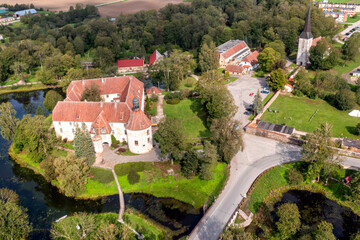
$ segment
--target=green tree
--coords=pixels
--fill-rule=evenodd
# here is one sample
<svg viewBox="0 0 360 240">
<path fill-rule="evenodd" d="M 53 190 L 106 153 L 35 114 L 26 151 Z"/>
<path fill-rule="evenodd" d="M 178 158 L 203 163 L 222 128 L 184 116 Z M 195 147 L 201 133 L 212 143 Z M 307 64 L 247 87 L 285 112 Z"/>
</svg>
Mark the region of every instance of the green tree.
<svg viewBox="0 0 360 240">
<path fill-rule="evenodd" d="M 13 140 L 14 137 L 16 132 L 16 127 L 19 121 L 20 120 L 16 118 L 16 110 L 15 110 L 10 102 L 5 102 L 0 105 L 0 124 L 1 134 L 4 139 L 9 140 Z"/>
<path fill-rule="evenodd" d="M 21 121 L 17 124 L 16 131 L 14 139 L 14 149 L 16 152 L 20 152 L 25 149 L 26 149 L 31 160 L 35 162 L 41 162 L 48 154 L 53 148 L 56 138 L 54 132 L 48 132 L 49 125 L 45 120 L 45 116 L 36 115 L 33 117 L 30 115 L 25 115 Z"/>
<path fill-rule="evenodd" d="M 80 158 L 76 157 L 74 153 L 68 153 L 67 157 L 59 157 L 54 160 L 54 168 L 56 175 L 56 179 L 59 183 L 59 188 L 64 192 L 66 196 L 73 197 L 82 192 L 86 189 L 86 184 L 88 180 L 88 177 L 90 173 L 90 166 L 88 162 L 84 158 Z"/>
<path fill-rule="evenodd" d="M 82 213 L 76 213 L 70 218 L 65 219 L 57 223 L 53 224 L 51 231 L 51 237 L 54 239 L 80 239 L 78 240 L 88 239 L 94 231 L 96 227 L 95 218 L 93 214 Z"/>
<path fill-rule="evenodd" d="M 75 153 L 78 158 L 84 158 L 90 166 L 95 162 L 95 151 L 91 136 L 85 125 L 86 124 L 82 124 L 81 128 L 77 127 L 75 132 L 74 141 L 74 147 Z"/>
<path fill-rule="evenodd" d="M 335 96 L 336 106 L 341 110 L 349 110 L 353 108 L 355 106 L 356 102 L 355 94 L 349 89 L 342 89 L 338 91 Z"/>
<path fill-rule="evenodd" d="M 285 203 L 278 207 L 277 212 L 276 212 L 279 217 L 279 221 L 275 223 L 281 235 L 281 239 L 287 239 L 293 236 L 300 228 L 301 224 L 300 217 L 300 213 L 296 204 L 292 203 Z"/>
<path fill-rule="evenodd" d="M 46 116 L 46 110 L 44 109 L 45 108 L 39 105 L 36 110 L 35 115 L 41 115 Z"/>
<path fill-rule="evenodd" d="M 255 96 L 253 103 L 253 110 L 255 114 L 256 115 L 260 113 L 261 111 L 262 113 L 263 108 L 262 97 L 261 99 L 260 91 L 258 90 L 256 95 Z"/>
<path fill-rule="evenodd" d="M 0 200 L 0 238 L 9 240 L 14 239 L 27 239 L 28 236 L 32 229 L 28 219 L 27 210 L 13 202 L 9 201 Z"/>
<path fill-rule="evenodd" d="M 294 168 L 293 168 L 289 171 L 288 175 L 288 179 L 291 185 L 292 184 L 297 185 L 302 183 L 303 181 L 304 180 L 302 175 L 301 172 Z"/>
<path fill-rule="evenodd" d="M 272 48 L 276 52 L 280 54 L 281 58 L 281 59 L 285 59 L 286 55 L 285 48 L 285 44 L 280 40 L 276 40 L 267 44 L 266 45 L 265 47 L 268 48 L 266 47 Z"/>
<path fill-rule="evenodd" d="M 46 93 L 45 98 L 43 104 L 46 109 L 51 112 L 54 108 L 56 105 L 58 101 L 62 101 L 63 99 L 63 97 L 58 93 L 54 90 L 51 90 Z"/>
<path fill-rule="evenodd" d="M 331 125 L 327 123 L 323 123 L 320 128 L 316 129 L 312 134 L 307 135 L 307 142 L 303 145 L 301 161 L 306 161 L 310 163 L 308 170 L 308 178 L 320 180 L 320 176 L 322 175 L 327 178 L 331 175 L 335 173 L 340 161 L 337 156 L 333 149 L 331 148 L 334 144 L 331 140 Z"/>
<path fill-rule="evenodd" d="M 125 232 L 128 231 L 132 231 L 130 230 L 131 229 L 127 230 L 128 228 L 127 227 L 123 228 L 124 235 L 118 226 L 114 226 L 109 222 L 104 222 L 98 227 L 96 232 L 95 233 L 95 239 L 100 240 L 116 240 L 121 239 L 125 240 L 129 238 Z"/>
<path fill-rule="evenodd" d="M 351 184 L 351 196 L 353 201 L 359 201 L 360 199 L 360 172 L 356 171 L 354 175 Z"/>
<path fill-rule="evenodd" d="M 282 90 L 287 82 L 284 70 L 279 68 L 280 69 L 275 70 L 270 73 L 270 77 L 268 81 L 269 86 L 270 90 L 275 91 Z"/>
<path fill-rule="evenodd" d="M 85 100 L 89 102 L 98 102 L 102 101 L 102 99 L 100 94 L 100 90 L 98 86 L 94 83 L 93 83 L 88 87 L 86 87 L 81 97 L 81 101 L 85 101 Z"/>
<path fill-rule="evenodd" d="M 53 70 L 40 70 L 36 72 L 36 78 L 41 82 L 46 85 L 50 85 L 58 83 L 57 82 L 56 76 Z"/>
<path fill-rule="evenodd" d="M 241 126 L 240 122 L 231 118 L 222 117 L 222 118 L 214 120 L 210 128 L 212 135 L 214 143 L 217 147 L 220 158 L 224 161 L 228 163 L 235 155 L 238 151 L 243 149 L 243 143 Z"/>
<path fill-rule="evenodd" d="M 199 65 L 200 69 L 202 72 L 206 72 L 210 70 L 214 70 L 219 68 L 218 53 L 215 46 L 214 42 L 211 41 L 209 47 L 207 43 L 203 43 L 199 55 Z"/>
<path fill-rule="evenodd" d="M 267 47 L 259 54 L 258 59 L 258 61 L 261 66 L 261 68 L 262 70 L 267 72 L 269 71 L 271 66 L 280 60 L 281 60 L 281 54 L 277 52 L 273 49 L 269 47 Z"/>
<path fill-rule="evenodd" d="M 180 160 L 183 152 L 186 147 L 186 139 L 183 124 L 181 120 L 177 119 L 169 118 L 165 118 L 167 119 L 161 121 L 159 125 L 159 129 L 157 131 L 154 135 L 154 139 L 158 142 L 161 151 L 161 155 L 163 158 L 169 156 L 169 154 L 176 160 Z"/>
<path fill-rule="evenodd" d="M 16 61 L 18 62 L 14 62 L 13 64 L 10 68 L 15 74 L 18 77 L 22 80 L 23 80 L 25 75 L 24 71 L 27 69 L 28 69 L 29 65 L 23 62 Z"/>
<path fill-rule="evenodd" d="M 325 221 L 321 221 L 318 225 L 314 235 L 315 235 L 314 239 L 317 240 L 336 240 L 336 238 L 333 233 L 333 225 L 330 223 Z"/>
<path fill-rule="evenodd" d="M 17 204 L 19 203 L 19 198 L 18 194 L 14 191 L 7 188 L 0 188 L 0 201 L 7 202 L 11 202 Z"/>
<path fill-rule="evenodd" d="M 104 69 L 110 65 L 113 64 L 114 60 L 114 56 L 112 51 L 106 47 L 102 47 L 100 46 L 96 48 L 93 53 L 94 55 L 94 61 L 99 68 Z"/>
<path fill-rule="evenodd" d="M 216 147 L 209 142 L 210 141 L 205 141 L 204 144 L 204 154 L 199 159 L 199 177 L 204 180 L 209 180 L 213 178 L 212 174 L 212 170 L 219 158 Z"/>
<path fill-rule="evenodd" d="M 343 48 L 343 52 L 344 56 L 347 60 L 353 61 L 357 60 L 360 55 L 360 34 L 355 32 L 345 43 L 342 48 Z"/>
<path fill-rule="evenodd" d="M 184 155 L 184 156 L 181 161 L 181 171 L 185 177 L 189 177 L 194 176 L 198 173 L 197 172 L 199 164 L 199 157 L 195 150 L 188 150 Z"/>
<path fill-rule="evenodd" d="M 226 240 L 253 240 L 258 239 L 250 232 L 246 231 L 246 230 L 247 229 L 234 226 L 229 226 L 231 227 L 226 228 L 226 230 L 220 235 L 221 239 Z"/>
<path fill-rule="evenodd" d="M 74 48 L 76 53 L 82 55 L 84 52 L 84 43 L 83 39 L 79 36 L 75 37 L 75 38 L 73 42 Z"/>
</svg>

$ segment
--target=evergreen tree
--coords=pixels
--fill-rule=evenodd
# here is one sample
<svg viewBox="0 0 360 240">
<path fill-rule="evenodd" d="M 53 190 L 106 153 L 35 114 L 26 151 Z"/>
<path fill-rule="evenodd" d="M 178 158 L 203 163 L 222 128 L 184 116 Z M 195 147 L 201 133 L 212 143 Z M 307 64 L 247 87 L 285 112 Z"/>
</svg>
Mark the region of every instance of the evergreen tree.
<svg viewBox="0 0 360 240">
<path fill-rule="evenodd" d="M 197 170 L 199 165 L 199 158 L 197 153 L 193 150 L 190 150 L 185 153 L 183 158 L 181 161 L 181 170 L 184 176 L 187 177 L 195 176 L 197 174 Z"/>
<path fill-rule="evenodd" d="M 255 115 L 259 114 L 263 109 L 263 105 L 261 96 L 260 95 L 260 91 L 258 90 L 256 95 L 255 96 L 253 103 L 253 110 Z"/>
<path fill-rule="evenodd" d="M 102 101 L 101 95 L 100 94 L 100 90 L 96 84 L 94 83 L 93 83 L 88 87 L 86 87 L 81 97 L 81 101 L 85 101 L 85 100 L 89 102 L 98 102 Z"/>
<path fill-rule="evenodd" d="M 74 140 L 74 147 L 75 153 L 78 158 L 83 158 L 87 161 L 89 165 L 92 165 L 95 161 L 95 151 L 91 136 L 89 132 L 86 128 L 85 124 L 83 124 L 81 128 L 77 127 L 76 130 Z"/>
</svg>

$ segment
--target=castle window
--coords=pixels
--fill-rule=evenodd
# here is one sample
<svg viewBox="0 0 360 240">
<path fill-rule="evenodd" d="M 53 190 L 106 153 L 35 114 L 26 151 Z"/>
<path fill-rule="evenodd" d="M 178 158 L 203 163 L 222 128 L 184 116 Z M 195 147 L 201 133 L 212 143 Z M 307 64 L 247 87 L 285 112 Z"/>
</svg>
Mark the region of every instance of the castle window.
<svg viewBox="0 0 360 240">
<path fill-rule="evenodd" d="M 72 133 L 75 133 L 75 129 L 72 129 Z"/>
<path fill-rule="evenodd" d="M 59 126 L 61 126 L 61 122 L 59 122 Z"/>
<path fill-rule="evenodd" d="M 60 129 L 60 133 L 64 132 L 63 131 L 61 127 Z"/>
<path fill-rule="evenodd" d="M 148 143 L 150 143 L 150 136 L 148 139 Z"/>
<path fill-rule="evenodd" d="M 111 134 L 114 135 L 114 131 L 113 129 Z"/>
<path fill-rule="evenodd" d="M 150 131 L 148 129 L 147 131 L 147 135 L 150 135 Z"/>
<path fill-rule="evenodd" d="M 109 98 L 109 95 L 106 95 L 106 98 Z"/>
<path fill-rule="evenodd" d="M 92 132 L 95 133 L 96 133 L 96 129 L 97 128 L 93 127 Z"/>
<path fill-rule="evenodd" d="M 138 146 L 138 141 L 135 141 L 135 146 Z"/>
<path fill-rule="evenodd" d="M 69 125 L 72 126 L 72 122 L 69 122 Z"/>
<path fill-rule="evenodd" d="M 127 135 L 127 130 L 125 130 L 125 135 Z"/>
<path fill-rule="evenodd" d="M 106 133 L 106 131 L 104 127 L 102 128 L 101 129 L 101 133 Z"/>
</svg>

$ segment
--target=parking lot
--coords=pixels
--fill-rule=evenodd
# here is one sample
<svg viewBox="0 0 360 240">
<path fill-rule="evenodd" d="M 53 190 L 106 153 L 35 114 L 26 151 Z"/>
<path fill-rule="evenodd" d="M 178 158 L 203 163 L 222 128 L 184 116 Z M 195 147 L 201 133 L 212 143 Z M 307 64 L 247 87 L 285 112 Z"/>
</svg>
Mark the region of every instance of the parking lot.
<svg viewBox="0 0 360 240">
<path fill-rule="evenodd" d="M 248 75 L 243 75 L 237 80 L 227 85 L 229 90 L 234 97 L 235 102 L 239 109 L 235 117 L 235 118 L 240 120 L 242 123 L 242 125 L 246 125 L 248 122 L 249 115 L 245 114 L 247 107 L 248 109 L 252 103 L 253 105 L 254 98 L 258 90 L 262 91 L 264 87 L 267 87 L 267 84 L 265 78 L 255 78 Z M 267 94 L 261 93 L 262 100 L 268 95 Z M 255 93 L 251 96 L 250 95 L 251 93 Z"/>
</svg>

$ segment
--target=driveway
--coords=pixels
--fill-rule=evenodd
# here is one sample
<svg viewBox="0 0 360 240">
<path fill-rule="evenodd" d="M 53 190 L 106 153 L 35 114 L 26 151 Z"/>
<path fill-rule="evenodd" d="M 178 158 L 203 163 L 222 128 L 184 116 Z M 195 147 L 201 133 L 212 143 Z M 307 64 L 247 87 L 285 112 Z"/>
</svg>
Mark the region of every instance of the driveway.
<svg viewBox="0 0 360 240">
<path fill-rule="evenodd" d="M 248 75 L 242 75 L 239 79 L 227 85 L 230 91 L 234 98 L 236 105 L 240 108 L 235 116 L 235 119 L 240 120 L 244 126 L 248 121 L 249 115 L 244 114 L 247 108 L 253 103 L 255 95 L 259 89 L 261 91 L 267 84 L 265 78 L 255 78 Z M 268 94 L 261 94 L 263 100 Z M 250 97 L 250 93 L 254 93 L 254 95 Z"/>
<path fill-rule="evenodd" d="M 192 240 L 217 240 L 220 234 L 230 219 L 235 210 L 243 199 L 244 194 L 246 194 L 257 177 L 264 171 L 272 167 L 286 163 L 300 160 L 300 155 L 301 147 L 280 142 L 270 139 L 248 134 L 244 134 L 244 140 L 245 148 L 243 152 L 237 153 L 231 162 L 230 169 L 230 175 L 227 184 L 217 199 L 203 217 L 189 237 Z M 235 118 L 244 118 L 242 112 L 244 103 L 250 100 L 245 97 L 248 91 L 250 90 L 241 78 L 228 87 L 235 99 L 236 103 L 240 109 Z M 343 164 L 360 168 L 360 160 L 355 158 L 345 157 Z M 253 86 L 258 86 L 262 82 L 261 80 Z"/>
</svg>

